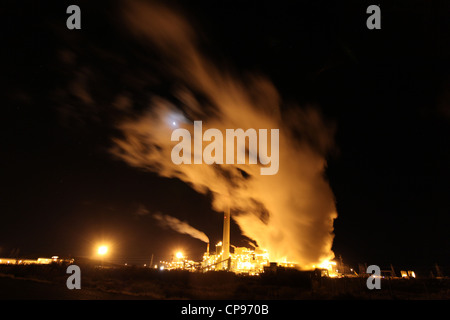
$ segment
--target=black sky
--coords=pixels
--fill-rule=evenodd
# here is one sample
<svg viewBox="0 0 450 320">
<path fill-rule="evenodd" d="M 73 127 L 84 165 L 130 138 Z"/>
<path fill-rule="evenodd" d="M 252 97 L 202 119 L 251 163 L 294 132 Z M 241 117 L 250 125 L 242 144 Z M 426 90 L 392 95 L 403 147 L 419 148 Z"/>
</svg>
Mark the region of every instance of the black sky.
<svg viewBox="0 0 450 320">
<path fill-rule="evenodd" d="M 338 218 L 335 222 L 334 252 L 352 263 L 431 265 L 435 262 L 449 266 L 450 178 L 450 5 L 442 1 L 415 1 L 381 2 L 382 30 L 367 30 L 365 11 L 370 2 L 358 1 L 247 1 L 197 1 L 189 5 L 173 1 L 171 5 L 184 13 L 199 32 L 203 48 L 218 64 L 231 65 L 237 70 L 256 72 L 267 75 L 278 89 L 286 105 L 316 105 L 327 120 L 336 126 L 336 147 L 328 157 L 327 176 L 336 198 Z M 113 158 L 108 151 L 114 131 L 115 111 L 110 108 L 109 91 L 126 90 L 137 104 L 137 113 L 151 94 L 169 95 L 171 83 L 158 70 L 157 63 L 148 64 L 140 45 L 127 34 L 117 17 L 120 12 L 120 2 L 112 1 L 106 5 L 78 2 L 10 1 L 0 12 L 2 98 L 0 212 L 0 256 L 9 255 L 19 247 L 19 255 L 89 255 L 95 243 L 103 238 L 113 241 L 116 259 L 147 261 L 153 253 L 156 259 L 168 259 L 167 253 L 179 247 L 198 260 L 205 247 L 200 241 L 161 228 L 139 208 L 168 214 L 187 221 L 217 242 L 221 236 L 221 215 L 211 209 L 209 198 L 198 194 L 182 182 L 141 171 Z M 70 89 L 71 82 L 87 65 L 93 74 L 88 87 L 97 104 L 89 109 Z M 66 30 L 66 6 L 76 3 L 80 5 L 82 12 L 82 30 Z M 245 241 L 234 224 L 231 243 L 244 246 Z M 116 62 L 129 57 L 126 70 Z"/>
</svg>

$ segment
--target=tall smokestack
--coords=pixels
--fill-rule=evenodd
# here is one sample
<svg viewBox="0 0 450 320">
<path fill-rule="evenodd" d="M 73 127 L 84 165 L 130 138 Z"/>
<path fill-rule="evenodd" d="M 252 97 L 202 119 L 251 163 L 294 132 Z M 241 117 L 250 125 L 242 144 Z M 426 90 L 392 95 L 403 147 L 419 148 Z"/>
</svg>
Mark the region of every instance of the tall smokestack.
<svg viewBox="0 0 450 320">
<path fill-rule="evenodd" d="M 207 255 L 209 256 L 210 247 L 210 243 L 208 241 L 207 246 Z"/>
<path fill-rule="evenodd" d="M 228 205 L 227 209 L 224 213 L 223 235 L 223 241 L 222 246 L 223 254 L 222 259 L 224 262 L 223 269 L 228 269 L 229 264 L 227 260 L 229 259 L 230 255 L 230 222 L 231 216 L 230 212 L 230 208 Z"/>
</svg>

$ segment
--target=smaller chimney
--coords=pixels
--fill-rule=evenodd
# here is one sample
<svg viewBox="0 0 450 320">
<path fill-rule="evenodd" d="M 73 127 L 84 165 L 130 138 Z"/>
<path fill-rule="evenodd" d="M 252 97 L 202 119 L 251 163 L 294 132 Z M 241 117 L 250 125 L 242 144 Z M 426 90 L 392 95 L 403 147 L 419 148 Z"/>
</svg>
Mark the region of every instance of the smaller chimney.
<svg viewBox="0 0 450 320">
<path fill-rule="evenodd" d="M 207 254 L 209 257 L 209 250 L 210 244 L 208 241 L 207 246 Z"/>
</svg>

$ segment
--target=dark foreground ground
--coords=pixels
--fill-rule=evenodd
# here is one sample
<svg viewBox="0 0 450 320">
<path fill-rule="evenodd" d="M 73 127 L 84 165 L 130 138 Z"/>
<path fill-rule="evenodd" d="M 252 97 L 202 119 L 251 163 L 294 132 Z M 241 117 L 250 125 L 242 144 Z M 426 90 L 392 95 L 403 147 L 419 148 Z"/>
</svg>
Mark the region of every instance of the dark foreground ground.
<svg viewBox="0 0 450 320">
<path fill-rule="evenodd" d="M 258 277 L 240 276 L 227 272 L 194 273 L 179 271 L 163 271 L 140 268 L 96 268 L 89 266 L 81 266 L 81 290 L 69 290 L 66 286 L 66 267 L 56 265 L 48 266 L 0 266 L 0 299 L 60 299 L 67 300 L 82 299 L 86 300 L 168 299 L 222 300 L 227 299 L 264 300 L 268 299 L 273 300 L 312 299 L 316 300 L 333 299 L 450 299 L 450 279 L 382 279 L 380 290 L 368 290 L 365 278 L 313 278 L 311 274 L 299 272 L 295 270 L 287 270 L 273 274 L 263 274 Z"/>
<path fill-rule="evenodd" d="M 110 293 L 99 290 L 84 288 L 81 290 L 68 290 L 64 283 L 63 284 L 44 281 L 10 277 L 11 276 L 0 275 L 0 300 L 84 300 L 123 300 L 136 299 L 136 297 L 123 294 Z"/>
</svg>

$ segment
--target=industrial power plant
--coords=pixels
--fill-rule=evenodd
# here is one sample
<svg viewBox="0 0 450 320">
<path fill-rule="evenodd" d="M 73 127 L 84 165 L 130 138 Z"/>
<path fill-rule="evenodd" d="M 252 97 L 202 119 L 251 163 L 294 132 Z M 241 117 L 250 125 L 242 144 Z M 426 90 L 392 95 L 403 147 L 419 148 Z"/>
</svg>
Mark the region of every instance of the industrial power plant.
<svg viewBox="0 0 450 320">
<path fill-rule="evenodd" d="M 269 259 L 269 253 L 267 250 L 260 248 L 237 247 L 232 245 L 230 241 L 230 229 L 231 213 L 229 209 L 224 213 L 223 224 L 223 239 L 215 245 L 215 248 L 211 248 L 208 242 L 206 251 L 203 255 L 202 261 L 198 262 L 186 259 L 181 252 L 177 253 L 171 261 L 160 261 L 160 270 L 186 270 L 203 272 L 212 271 L 230 271 L 238 274 L 257 275 L 271 268 L 278 267 L 285 267 L 294 268 L 298 267 L 296 264 L 287 262 L 281 263 L 271 263 Z"/>
<path fill-rule="evenodd" d="M 215 244 L 215 248 L 211 248 L 209 241 L 201 261 L 195 261 L 187 259 L 182 252 L 177 252 L 173 257 L 171 261 L 160 261 L 159 266 L 154 264 L 154 268 L 158 268 L 161 270 L 185 270 L 195 272 L 228 271 L 238 274 L 256 276 L 265 272 L 276 272 L 281 269 L 301 269 L 297 263 L 293 262 L 271 262 L 269 256 L 269 252 L 265 249 L 257 247 L 252 248 L 244 247 L 237 247 L 231 244 L 230 239 L 230 231 L 231 213 L 229 208 L 224 214 L 223 221 L 223 240 Z M 335 261 L 325 261 L 321 264 L 317 266 L 312 266 L 314 270 L 310 270 L 315 276 L 322 277 L 350 277 L 367 276 L 366 270 L 368 266 L 360 264 L 358 272 L 344 263 L 341 256 Z M 381 270 L 382 277 L 394 278 L 398 278 L 398 274 L 394 270 L 392 264 L 388 270 Z M 415 272 L 411 270 L 405 271 L 400 271 L 401 278 L 416 278 Z"/>
</svg>

